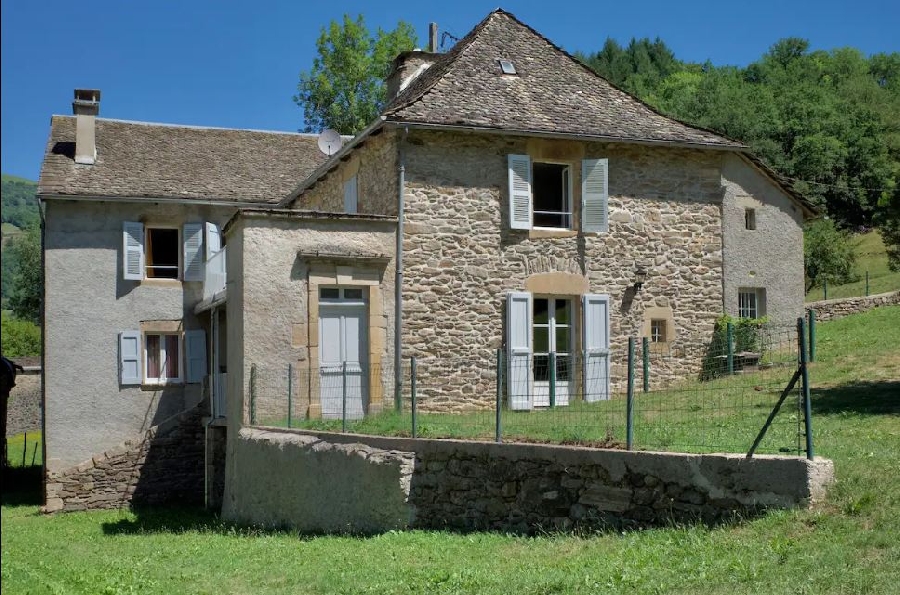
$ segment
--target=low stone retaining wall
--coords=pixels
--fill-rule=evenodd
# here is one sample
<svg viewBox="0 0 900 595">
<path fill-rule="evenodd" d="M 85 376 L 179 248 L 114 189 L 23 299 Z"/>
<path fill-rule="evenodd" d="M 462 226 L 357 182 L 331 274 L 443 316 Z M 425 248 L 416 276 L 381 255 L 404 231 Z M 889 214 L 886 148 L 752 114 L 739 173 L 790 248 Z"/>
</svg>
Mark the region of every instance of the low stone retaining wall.
<svg viewBox="0 0 900 595">
<path fill-rule="evenodd" d="M 853 314 L 867 311 L 880 306 L 900 304 L 900 291 L 895 291 L 864 297 L 842 298 L 812 302 L 806 304 L 806 309 L 815 311 L 817 321 L 823 322 L 844 317 Z"/>
<path fill-rule="evenodd" d="M 239 522 L 293 527 L 306 531 L 350 531 L 369 532 L 409 528 L 510 531 L 528 533 L 544 530 L 652 525 L 676 521 L 700 521 L 712 523 L 739 515 L 750 516 L 768 508 L 804 507 L 821 498 L 834 473 L 832 462 L 823 458 L 812 461 L 795 457 L 756 457 L 748 460 L 742 455 L 697 455 L 607 450 L 548 445 L 482 443 L 444 440 L 420 440 L 292 431 L 269 428 L 243 428 L 230 444 L 223 517 Z"/>
<path fill-rule="evenodd" d="M 42 424 L 41 391 L 41 381 L 40 368 L 28 368 L 25 373 L 20 372 L 15 379 L 16 384 L 10 392 L 10 397 L 8 402 L 6 436 L 12 436 L 17 434 L 37 432 L 41 430 Z"/>
<path fill-rule="evenodd" d="M 117 448 L 98 455 L 74 468 L 58 473 L 48 473 L 46 479 L 46 504 L 42 510 L 48 512 L 125 507 L 132 503 L 153 504 L 167 502 L 202 505 L 204 485 L 204 429 L 201 422 L 202 408 L 198 407 L 176 416 L 148 430 L 142 438 L 124 444 Z"/>
</svg>

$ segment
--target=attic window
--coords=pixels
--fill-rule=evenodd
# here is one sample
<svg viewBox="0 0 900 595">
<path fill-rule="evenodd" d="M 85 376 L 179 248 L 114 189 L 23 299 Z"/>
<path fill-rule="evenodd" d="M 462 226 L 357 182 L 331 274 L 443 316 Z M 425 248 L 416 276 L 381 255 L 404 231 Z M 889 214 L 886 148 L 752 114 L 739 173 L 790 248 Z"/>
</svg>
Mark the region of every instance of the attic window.
<svg viewBox="0 0 900 595">
<path fill-rule="evenodd" d="M 501 68 L 502 73 L 508 75 L 517 75 L 516 69 L 514 65 L 511 61 L 505 60 L 498 60 Z"/>
</svg>

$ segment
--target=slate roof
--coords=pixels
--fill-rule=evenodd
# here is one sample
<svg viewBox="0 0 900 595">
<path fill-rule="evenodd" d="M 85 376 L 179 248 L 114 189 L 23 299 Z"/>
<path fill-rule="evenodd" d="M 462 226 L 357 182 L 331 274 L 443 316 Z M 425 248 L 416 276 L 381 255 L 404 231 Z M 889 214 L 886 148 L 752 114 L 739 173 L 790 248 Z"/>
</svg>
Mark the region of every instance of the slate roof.
<svg viewBox="0 0 900 595">
<path fill-rule="evenodd" d="M 742 144 L 709 131 L 689 126 L 660 114 L 639 100 L 615 87 L 510 13 L 498 9 L 490 14 L 448 52 L 443 54 L 388 105 L 385 111 L 388 120 L 417 123 L 594 136 L 634 141 L 651 141 L 739 148 Z M 518 75 L 503 75 L 497 61 L 501 59 L 512 61 Z"/>
<path fill-rule="evenodd" d="M 75 116 L 53 116 L 38 188 L 40 195 L 78 195 L 131 198 L 136 197 L 169 198 L 241 202 L 274 203 L 286 195 L 327 159 L 317 146 L 316 135 L 156 124 L 96 118 L 97 163 L 90 165 L 76 165 L 74 161 Z"/>
</svg>

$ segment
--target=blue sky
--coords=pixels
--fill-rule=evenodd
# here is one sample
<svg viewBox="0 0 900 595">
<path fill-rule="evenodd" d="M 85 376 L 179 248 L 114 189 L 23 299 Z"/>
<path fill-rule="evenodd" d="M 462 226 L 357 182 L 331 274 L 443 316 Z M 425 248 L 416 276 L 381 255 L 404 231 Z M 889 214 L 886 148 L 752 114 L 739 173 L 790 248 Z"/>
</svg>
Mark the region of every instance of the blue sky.
<svg viewBox="0 0 900 595">
<path fill-rule="evenodd" d="M 400 19 L 415 25 L 422 45 L 427 41 L 427 22 L 436 21 L 441 29 L 460 38 L 498 4 L 498 0 L 482 0 L 372 2 L 336 0 L 320 2 L 258 0 L 251 2 L 194 0 L 138 2 L 115 0 L 4 0 L 0 6 L 0 66 L 2 110 L 0 158 L 3 172 L 37 180 L 51 114 L 70 114 L 73 88 L 102 89 L 101 116 L 121 119 L 257 129 L 296 130 L 302 126 L 302 113 L 292 100 L 299 72 L 311 67 L 319 28 L 344 14 L 364 14 L 369 27 L 393 28 Z M 818 1 L 762 0 L 746 3 L 716 1 L 680 2 L 647 0 L 627 2 L 582 1 L 528 2 L 510 0 L 500 5 L 569 51 L 597 51 L 608 36 L 625 43 L 632 37 L 661 37 L 682 60 L 744 65 L 756 59 L 781 37 L 797 36 L 809 39 L 814 50 L 853 46 L 867 53 L 900 51 L 900 3 L 896 0 Z"/>
</svg>

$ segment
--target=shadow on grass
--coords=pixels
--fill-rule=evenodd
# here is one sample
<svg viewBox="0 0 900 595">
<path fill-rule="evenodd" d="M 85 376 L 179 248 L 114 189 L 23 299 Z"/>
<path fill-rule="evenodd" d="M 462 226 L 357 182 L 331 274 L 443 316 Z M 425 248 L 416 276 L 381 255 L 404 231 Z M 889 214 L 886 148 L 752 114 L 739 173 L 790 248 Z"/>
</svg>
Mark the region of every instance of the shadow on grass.
<svg viewBox="0 0 900 595">
<path fill-rule="evenodd" d="M 156 506 L 152 507 L 132 507 L 133 517 L 123 518 L 113 522 L 106 522 L 102 524 L 103 534 L 108 535 L 162 533 L 206 532 L 226 534 L 238 532 L 238 527 L 225 522 L 213 513 L 200 508 L 191 507 Z"/>
<path fill-rule="evenodd" d="M 877 382 L 861 382 L 825 388 L 811 388 L 811 404 L 814 415 L 819 414 L 856 413 L 868 415 L 900 414 L 900 381 L 881 381 Z"/>
<path fill-rule="evenodd" d="M 8 467 L 3 470 L 2 485 L 2 506 L 30 506 L 41 505 L 43 501 L 42 466 L 27 466 L 25 467 Z"/>
</svg>

